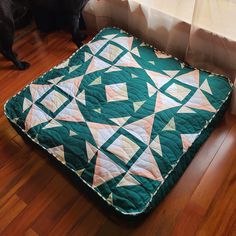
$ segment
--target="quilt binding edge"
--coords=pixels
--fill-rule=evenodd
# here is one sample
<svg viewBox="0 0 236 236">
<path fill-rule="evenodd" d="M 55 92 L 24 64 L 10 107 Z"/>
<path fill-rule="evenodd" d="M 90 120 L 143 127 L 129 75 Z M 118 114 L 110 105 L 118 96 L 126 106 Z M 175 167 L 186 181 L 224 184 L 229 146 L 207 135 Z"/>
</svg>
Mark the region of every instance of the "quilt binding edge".
<svg viewBox="0 0 236 236">
<path fill-rule="evenodd" d="M 90 185 L 83 179 L 77 174 L 75 170 L 63 163 L 52 153 L 51 153 L 35 139 L 34 139 L 21 127 L 12 119 L 8 115 L 6 111 L 6 107 L 8 103 L 11 99 L 15 97 L 23 91 L 33 83 L 33 82 L 41 77 L 43 78 L 47 73 L 55 69 L 60 65 L 69 60 L 78 52 L 88 44 L 95 40 L 98 35 L 104 31 L 108 29 L 118 29 L 122 33 L 124 33 L 134 38 L 135 39 L 140 41 L 140 39 L 136 37 L 124 30 L 118 27 L 115 26 L 111 27 L 106 27 L 102 29 L 87 43 L 78 49 L 69 57 L 53 67 L 49 70 L 43 73 L 24 87 L 23 89 L 18 92 L 6 101 L 4 105 L 4 113 L 7 118 L 13 123 L 24 133 L 28 136 L 28 138 L 45 150 L 58 161 L 75 174 L 84 183 L 104 200 L 108 205 L 112 207 L 117 211 L 124 215 L 131 216 L 135 216 L 144 213 L 152 202 L 155 196 L 160 188 L 163 184 L 165 180 L 163 180 L 153 194 L 151 194 L 151 198 L 145 206 L 141 211 L 133 212 L 127 212 L 123 211 L 111 203 L 104 197 L 103 197 L 101 193 L 95 190 L 95 188 Z M 157 51 L 170 56 L 181 63 L 183 63 L 186 67 L 190 68 L 209 73 L 213 75 L 220 76 L 226 78 L 232 89 L 233 88 L 233 84 L 229 78 L 224 75 L 219 74 L 215 73 L 205 70 L 196 68 L 189 65 L 184 62 L 176 57 L 163 51 L 159 50 L 154 46 L 143 41 L 140 42 L 144 44 Z M 228 94 L 226 98 L 222 101 L 222 105 L 216 111 L 210 120 L 208 120 L 203 128 L 199 132 L 194 142 L 198 139 L 201 134 L 208 126 L 212 121 L 228 99 L 233 90 L 231 90 Z M 165 179 L 171 174 L 182 158 L 188 151 L 188 150 L 193 144 L 179 157 L 179 158 L 175 165 L 171 169 L 168 173 L 164 178 Z"/>
</svg>

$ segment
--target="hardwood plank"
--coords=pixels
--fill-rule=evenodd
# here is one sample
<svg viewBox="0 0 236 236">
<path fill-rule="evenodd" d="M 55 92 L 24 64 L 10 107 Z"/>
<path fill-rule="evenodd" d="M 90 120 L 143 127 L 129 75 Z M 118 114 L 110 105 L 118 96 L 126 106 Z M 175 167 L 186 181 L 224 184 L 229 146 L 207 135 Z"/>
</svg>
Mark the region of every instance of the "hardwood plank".
<svg viewBox="0 0 236 236">
<path fill-rule="evenodd" d="M 30 228 L 24 233 L 24 236 L 38 236 L 38 234 Z"/>
<path fill-rule="evenodd" d="M 209 207 L 217 192 L 223 185 L 229 171 L 236 159 L 236 151 L 234 148 L 236 145 L 236 124 L 231 130 L 229 134 L 221 146 L 207 170 L 207 172 L 202 176 L 201 180 L 190 199 L 183 212 L 179 217 L 178 222 L 174 230 L 174 235 L 194 235 L 202 218 L 206 213 Z M 181 227 L 181 225 L 185 224 L 185 227 Z"/>
<path fill-rule="evenodd" d="M 0 116 L 0 146 L 1 147 L 7 143 L 5 142 L 7 142 L 18 135 L 18 134 L 14 128 L 13 130 L 9 123 L 6 117 L 4 116 Z"/>
<path fill-rule="evenodd" d="M 214 199 L 211 204 L 199 225 L 196 235 L 236 235 L 236 228 L 234 227 L 236 224 L 236 214 L 235 216 L 236 208 L 236 197 L 235 199 L 236 185 L 235 179 L 236 173 L 236 166 L 232 165 L 227 177 L 223 184 L 222 188 L 219 189 L 215 195 Z"/>
<path fill-rule="evenodd" d="M 75 224 L 73 228 L 69 231 L 68 235 L 75 235 L 73 236 L 82 235 L 96 235 L 99 229 L 104 223 L 106 220 L 106 219 L 99 209 L 94 208 L 94 209 L 89 211 L 87 215 Z M 91 227 L 91 222 L 95 221 L 93 220 L 96 219 L 96 225 L 95 227 Z"/>
<path fill-rule="evenodd" d="M 19 215 L 26 206 L 26 202 L 25 204 L 17 195 L 13 195 L 0 210 L 0 235 L 8 225 Z"/>
<path fill-rule="evenodd" d="M 16 193 L 22 200 L 28 204 L 34 200 L 38 195 L 43 190 L 56 174 L 55 170 L 45 163 L 45 164 L 36 171 L 33 174 L 27 181 L 16 191 Z M 42 177 L 43 175 L 43 179 Z"/>
<path fill-rule="evenodd" d="M 79 198 L 80 197 L 78 192 L 74 189 L 72 185 L 67 184 L 62 190 L 61 192 L 47 208 L 47 211 L 43 211 L 38 217 L 36 221 L 32 224 L 32 228 L 40 235 L 48 235 L 49 233 L 56 224 L 61 220 L 64 215 Z"/>
<path fill-rule="evenodd" d="M 31 226 L 31 225 L 40 214 L 42 212 L 48 207 L 51 202 L 55 200 L 56 196 L 61 192 L 65 185 L 65 183 L 61 184 L 61 179 L 58 175 L 50 181 L 43 191 L 42 191 L 38 194 L 36 198 L 34 198 L 30 204 L 26 206 L 22 213 L 14 220 L 13 220 L 3 232 L 3 235 L 10 235 L 8 236 L 15 235 L 21 235 L 27 228 Z"/>
<path fill-rule="evenodd" d="M 21 147 L 17 144 L 15 143 L 13 139 L 9 140 L 9 142 L 5 143 L 4 146 L 0 147 L 0 153 L 4 154 L 4 158 L 1 158 L 0 161 L 0 169 L 4 167 L 7 163 L 11 161 L 11 157 L 15 155 L 14 154 L 20 151 L 21 149 Z"/>
<path fill-rule="evenodd" d="M 27 151 L 25 152 L 20 152 L 16 155 L 19 157 L 18 161 L 14 160 L 7 165 L 2 168 L 1 167 L 0 176 L 0 187 L 1 185 L 0 194 L 0 206 L 3 204 L 6 199 L 10 196 L 26 182 L 34 173 L 38 169 L 44 164 L 43 160 L 39 160 L 39 162 L 35 163 L 35 155 L 32 151 L 30 159 L 28 158 L 20 159 L 21 155 L 26 155 Z"/>
<path fill-rule="evenodd" d="M 90 206 L 89 208 L 87 203 L 86 205 L 86 201 L 87 201 L 85 197 L 84 197 L 77 199 L 77 200 L 64 215 L 61 219 L 57 224 L 55 224 L 53 228 L 49 234 L 51 236 L 64 235 L 68 235 L 68 232 L 73 228 L 76 223 L 84 218 L 92 209 Z"/>
<path fill-rule="evenodd" d="M 20 154 L 14 156 L 12 161 L 10 161 L 1 168 L 0 175 L 0 183 L 2 188 L 0 190 L 0 196 L 4 195 L 5 193 L 4 189 L 10 187 L 12 181 L 14 182 L 13 185 L 15 184 L 14 180 L 17 181 L 16 175 L 19 175 L 18 178 L 21 177 L 19 173 L 23 173 L 24 176 L 24 173 L 31 169 L 33 165 L 33 161 L 31 160 L 30 159 L 26 165 L 25 164 L 26 160 L 24 159 L 15 159 L 23 155 L 27 153 L 27 152 L 22 151 L 18 153 Z M 7 179 L 7 183 L 6 181 Z"/>
</svg>

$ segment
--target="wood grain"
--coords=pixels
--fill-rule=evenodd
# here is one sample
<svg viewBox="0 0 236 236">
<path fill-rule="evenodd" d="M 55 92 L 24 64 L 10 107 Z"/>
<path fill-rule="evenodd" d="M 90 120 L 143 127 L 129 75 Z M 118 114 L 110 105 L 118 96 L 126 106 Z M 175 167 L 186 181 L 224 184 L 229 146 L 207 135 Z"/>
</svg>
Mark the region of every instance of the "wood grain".
<svg viewBox="0 0 236 236">
<path fill-rule="evenodd" d="M 94 199 L 80 184 L 76 184 L 68 174 L 57 164 L 49 158 L 47 154 L 23 139 L 10 125 L 3 113 L 3 106 L 6 101 L 38 76 L 67 58 L 77 49 L 71 41 L 70 35 L 64 32 L 57 32 L 46 35 L 41 34 L 32 27 L 25 31 L 17 33 L 17 40 L 14 47 L 21 58 L 33 64 L 28 71 L 18 71 L 0 55 L 0 235 L 27 235 L 31 236 L 38 235 L 95 235 L 100 236 L 141 235 L 156 235 L 160 236 L 179 235 L 201 235 L 205 236 L 226 235 L 236 235 L 236 148 L 236 117 L 227 113 L 221 122 L 199 151 L 181 178 L 176 185 L 159 206 L 154 209 L 151 213 L 140 221 L 130 222 L 114 215 Z"/>
</svg>

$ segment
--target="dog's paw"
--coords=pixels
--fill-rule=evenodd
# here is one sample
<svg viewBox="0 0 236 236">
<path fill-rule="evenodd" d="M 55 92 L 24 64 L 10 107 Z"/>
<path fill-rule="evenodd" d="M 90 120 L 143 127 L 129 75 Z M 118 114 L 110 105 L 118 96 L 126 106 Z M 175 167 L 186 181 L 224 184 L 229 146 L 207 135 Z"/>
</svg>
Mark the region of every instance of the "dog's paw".
<svg viewBox="0 0 236 236">
<path fill-rule="evenodd" d="M 25 70 L 29 68 L 30 66 L 31 65 L 27 62 L 23 61 L 21 61 L 18 66 L 18 69 L 23 70 Z"/>
<path fill-rule="evenodd" d="M 76 45 L 79 49 L 83 44 L 80 40 L 74 40 L 73 38 L 73 41 Z"/>
</svg>

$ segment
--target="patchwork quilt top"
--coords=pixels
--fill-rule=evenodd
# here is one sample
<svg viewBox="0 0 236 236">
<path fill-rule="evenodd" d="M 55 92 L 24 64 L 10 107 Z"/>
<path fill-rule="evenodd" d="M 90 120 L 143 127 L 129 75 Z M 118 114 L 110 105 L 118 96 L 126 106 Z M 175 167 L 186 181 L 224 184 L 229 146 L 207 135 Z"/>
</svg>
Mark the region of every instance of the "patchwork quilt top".
<svg viewBox="0 0 236 236">
<path fill-rule="evenodd" d="M 188 67 L 177 59 L 165 54 L 142 42 L 123 31 L 115 28 L 105 28 L 91 42 L 85 45 L 71 56 L 68 60 L 50 70 L 25 88 L 5 104 L 5 112 L 8 118 L 19 127 L 36 143 L 45 149 L 62 163 L 79 176 L 83 182 L 96 192 L 99 196 L 118 211 L 127 215 L 137 215 L 150 209 L 154 200 L 159 195 L 165 195 L 170 188 L 169 182 L 176 182 L 184 170 L 177 173 L 176 169 L 190 148 L 206 129 L 215 116 L 222 108 L 229 97 L 233 86 L 223 77 Z"/>
</svg>

